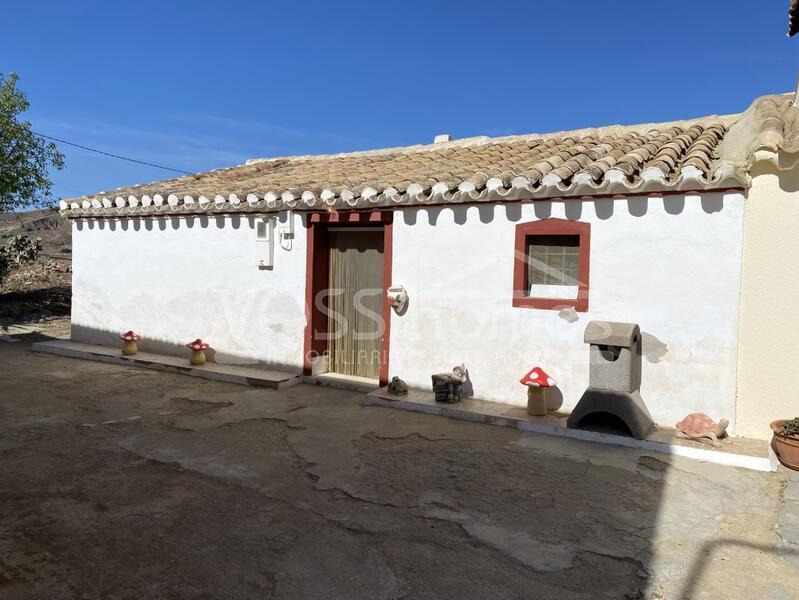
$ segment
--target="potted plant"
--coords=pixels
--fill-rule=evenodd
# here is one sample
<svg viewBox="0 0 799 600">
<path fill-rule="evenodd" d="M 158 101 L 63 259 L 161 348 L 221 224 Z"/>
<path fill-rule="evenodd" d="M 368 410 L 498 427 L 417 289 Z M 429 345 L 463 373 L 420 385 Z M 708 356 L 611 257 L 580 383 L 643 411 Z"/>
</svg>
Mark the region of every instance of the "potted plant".
<svg viewBox="0 0 799 600">
<path fill-rule="evenodd" d="M 773 439 L 776 451 L 781 462 L 786 466 L 799 471 L 799 417 L 788 420 L 782 419 L 773 421 L 770 425 L 773 432 Z"/>
</svg>

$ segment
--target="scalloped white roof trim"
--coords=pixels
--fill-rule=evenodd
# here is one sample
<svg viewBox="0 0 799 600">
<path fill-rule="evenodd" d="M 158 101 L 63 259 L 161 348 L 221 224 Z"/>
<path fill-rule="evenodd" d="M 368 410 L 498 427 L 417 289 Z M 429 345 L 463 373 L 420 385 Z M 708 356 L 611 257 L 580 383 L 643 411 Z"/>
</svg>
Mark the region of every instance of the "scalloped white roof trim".
<svg viewBox="0 0 799 600">
<path fill-rule="evenodd" d="M 392 186 L 380 191 L 368 186 L 357 194 L 350 190 L 342 190 L 338 195 L 326 188 L 317 196 L 313 191 L 304 191 L 299 198 L 291 191 L 271 191 L 261 196 L 250 193 L 243 202 L 235 193 L 228 196 L 216 195 L 212 201 L 207 197 L 169 195 L 165 202 L 161 195 L 137 197 L 133 196 L 112 198 L 102 197 L 102 201 L 60 202 L 61 214 L 68 218 L 128 215 L 199 214 L 218 212 L 276 212 L 281 210 L 360 209 L 399 206 L 419 206 L 437 204 L 527 200 L 616 195 L 637 195 L 662 192 L 694 191 L 748 187 L 749 178 L 743 169 L 731 164 L 718 165 L 711 179 L 704 178 L 701 170 L 690 165 L 683 167 L 678 176 L 670 181 L 657 167 L 649 167 L 642 172 L 640 180 L 631 183 L 622 172 L 615 169 L 608 170 L 600 183 L 596 183 L 586 172 L 577 173 L 568 185 L 555 175 L 546 175 L 538 187 L 531 187 L 525 177 L 514 177 L 507 186 L 498 178 L 488 179 L 485 188 L 478 192 L 472 183 L 464 181 L 454 190 L 444 181 L 428 186 L 413 182 L 403 194 Z"/>
</svg>

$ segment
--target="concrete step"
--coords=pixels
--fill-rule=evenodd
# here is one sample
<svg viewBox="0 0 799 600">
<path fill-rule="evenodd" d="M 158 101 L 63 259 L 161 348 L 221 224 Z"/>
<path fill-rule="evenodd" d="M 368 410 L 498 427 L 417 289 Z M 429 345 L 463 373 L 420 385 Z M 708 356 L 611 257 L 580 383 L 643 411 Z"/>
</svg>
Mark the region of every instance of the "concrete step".
<svg viewBox="0 0 799 600">
<path fill-rule="evenodd" d="M 131 356 L 122 355 L 119 349 L 67 340 L 55 340 L 33 344 L 32 351 L 76 358 L 87 359 L 116 364 L 131 365 L 219 381 L 247 385 L 281 389 L 301 382 L 300 376 L 296 374 L 265 369 L 254 366 L 247 366 L 213 363 L 198 366 L 190 365 L 187 358 L 141 352 Z"/>
<path fill-rule="evenodd" d="M 436 403 L 432 391 L 410 389 L 407 395 L 393 395 L 384 387 L 367 394 L 367 404 L 437 415 L 461 420 L 515 428 L 527 432 L 565 437 L 591 442 L 636 448 L 681 456 L 707 462 L 761 471 L 773 471 L 777 469 L 778 461 L 767 441 L 736 437 L 725 437 L 718 448 L 699 442 L 678 438 L 675 429 L 657 426 L 645 439 L 640 440 L 627 436 L 580 429 L 571 429 L 566 426 L 567 414 L 553 412 L 541 417 L 528 415 L 525 407 L 483 400 L 469 398 L 453 404 Z"/>
</svg>

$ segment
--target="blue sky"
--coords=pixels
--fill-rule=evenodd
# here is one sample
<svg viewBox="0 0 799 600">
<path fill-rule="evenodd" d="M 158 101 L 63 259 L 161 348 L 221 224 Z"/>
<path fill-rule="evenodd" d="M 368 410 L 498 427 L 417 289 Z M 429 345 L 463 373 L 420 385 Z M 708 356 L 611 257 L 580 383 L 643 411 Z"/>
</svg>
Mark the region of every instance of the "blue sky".
<svg viewBox="0 0 799 600">
<path fill-rule="evenodd" d="M 104 150 L 189 171 L 234 165 L 253 157 L 334 152 L 431 142 L 436 133 L 450 133 L 457 137 L 550 131 L 616 123 L 628 124 L 743 111 L 758 95 L 793 90 L 799 70 L 799 39 L 786 39 L 788 0 L 563 1 L 353 2 L 182 2 L 62 2 L 8 2 L 2 9 L 0 72 L 17 71 L 32 106 L 27 116 L 36 131 Z M 67 197 L 170 177 L 167 172 L 64 147 L 67 169 L 54 175 L 56 197 Z"/>
</svg>

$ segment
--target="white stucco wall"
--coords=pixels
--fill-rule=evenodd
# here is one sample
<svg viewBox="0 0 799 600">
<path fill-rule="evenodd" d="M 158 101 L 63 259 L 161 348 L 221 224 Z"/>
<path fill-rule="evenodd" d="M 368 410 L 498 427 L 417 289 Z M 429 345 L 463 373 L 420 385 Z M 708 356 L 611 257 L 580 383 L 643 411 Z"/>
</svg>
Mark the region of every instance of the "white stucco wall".
<svg viewBox="0 0 799 600">
<path fill-rule="evenodd" d="M 186 354 L 184 344 L 200 336 L 215 349 L 217 362 L 245 363 L 257 362 L 298 371 L 302 368 L 305 288 L 306 238 L 301 215 L 294 214 L 295 237 L 291 251 L 284 250 L 276 242 L 273 269 L 259 269 L 255 260 L 253 220 L 245 216 L 102 220 L 73 222 L 73 284 L 72 337 L 77 340 L 115 345 L 120 331 L 133 330 L 142 335 L 141 349 L 173 354 Z"/>
<path fill-rule="evenodd" d="M 644 336 L 644 350 L 642 395 L 656 421 L 671 426 L 689 412 L 702 411 L 713 417 L 735 419 L 736 354 L 740 281 L 743 198 L 740 193 L 605 200 L 414 209 L 395 214 L 393 283 L 405 285 L 411 299 L 406 315 L 392 317 L 390 375 L 399 375 L 413 386 L 429 387 L 431 373 L 447 370 L 459 362 L 467 364 L 476 397 L 524 405 L 527 393 L 517 379 L 537 364 L 556 377 L 563 395 L 563 407 L 570 410 L 578 401 L 588 382 L 588 347 L 582 342 L 585 325 L 593 319 L 639 323 Z M 592 223 L 589 310 L 572 323 L 555 311 L 511 306 L 515 225 L 547 216 L 574 219 Z"/>
<path fill-rule="evenodd" d="M 747 198 L 745 222 L 738 383 L 738 430 L 741 435 L 758 438 L 771 438 L 769 423 L 775 419 L 799 417 L 799 397 L 796 384 L 796 374 L 799 361 L 799 280 L 795 263 L 799 254 L 799 235 L 796 230 L 799 219 L 799 168 L 781 171 L 765 160 L 751 167 L 752 185 Z"/>
<path fill-rule="evenodd" d="M 404 316 L 392 315 L 389 372 L 414 386 L 429 388 L 431 374 L 465 362 L 477 397 L 525 405 L 526 393 L 517 380 L 531 367 L 538 364 L 559 380 L 564 410 L 575 406 L 588 381 L 588 348 L 581 339 L 589 319 L 638 322 L 644 334 L 643 397 L 656 421 L 670 426 L 691 411 L 703 411 L 715 418 L 735 418 L 736 354 L 740 285 L 743 196 L 738 193 L 697 195 L 499 205 L 408 208 L 395 212 L 393 234 L 393 283 L 405 285 L 411 300 Z M 114 345 L 120 331 L 132 329 L 145 336 L 141 349 L 184 354 L 184 343 L 200 336 L 213 345 L 218 362 L 258 362 L 298 372 L 302 367 L 305 312 L 306 235 L 300 214 L 295 214 L 295 238 L 290 252 L 276 244 L 273 270 L 259 270 L 255 264 L 253 222 L 248 217 L 133 219 L 74 222 L 73 338 Z M 511 306 L 515 225 L 549 216 L 591 222 L 590 309 L 574 318 L 555 311 Z"/>
</svg>

